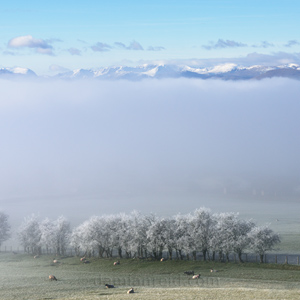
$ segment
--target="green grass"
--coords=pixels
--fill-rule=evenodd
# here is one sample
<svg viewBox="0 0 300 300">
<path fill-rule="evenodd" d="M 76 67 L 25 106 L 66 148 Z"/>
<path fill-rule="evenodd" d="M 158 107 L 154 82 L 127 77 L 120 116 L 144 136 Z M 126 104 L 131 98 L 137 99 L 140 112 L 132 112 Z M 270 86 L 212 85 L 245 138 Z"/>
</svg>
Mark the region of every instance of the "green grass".
<svg viewBox="0 0 300 300">
<path fill-rule="evenodd" d="M 121 260 L 121 265 L 113 266 L 113 259 L 90 259 L 90 264 L 83 264 L 77 257 L 59 258 L 60 264 L 52 264 L 53 256 L 42 256 L 36 259 L 28 255 L 19 254 L 15 255 L 0 253 L 0 300 L 24 299 L 28 300 L 45 299 L 76 299 L 80 300 L 109 299 L 144 299 L 148 300 L 157 299 L 270 299 L 300 299 L 300 267 L 289 265 L 261 264 L 245 263 L 246 264 L 190 261 L 168 261 L 164 262 L 128 259 Z M 201 274 L 200 279 L 194 280 L 182 272 L 190 270 Z M 131 287 L 135 287 L 136 293 L 131 295 L 125 293 Z M 105 289 L 105 283 L 114 284 L 116 289 Z M 59 281 L 49 281 L 48 276 L 51 274 L 55 275 Z M 215 269 L 219 271 L 211 273 L 209 269 Z"/>
<path fill-rule="evenodd" d="M 299 254 L 300 252 L 300 234 L 298 233 L 283 233 L 285 234 L 280 234 L 281 242 L 278 246 L 279 249 L 272 252 L 276 253 L 281 254 L 279 253 L 295 254 Z"/>
</svg>

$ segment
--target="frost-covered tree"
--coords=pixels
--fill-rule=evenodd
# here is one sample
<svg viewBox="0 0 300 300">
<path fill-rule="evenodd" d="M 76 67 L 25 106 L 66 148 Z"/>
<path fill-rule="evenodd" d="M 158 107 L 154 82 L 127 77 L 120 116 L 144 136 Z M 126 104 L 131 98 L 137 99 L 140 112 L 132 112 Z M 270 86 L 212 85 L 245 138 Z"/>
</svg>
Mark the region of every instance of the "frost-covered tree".
<svg viewBox="0 0 300 300">
<path fill-rule="evenodd" d="M 233 248 L 234 252 L 238 255 L 239 262 L 243 262 L 242 257 L 242 255 L 245 249 L 250 247 L 249 246 L 250 242 L 249 233 L 251 230 L 255 225 L 255 223 L 251 220 L 243 220 L 237 219 L 233 226 L 232 230 L 233 244 Z"/>
<path fill-rule="evenodd" d="M 3 212 L 0 212 L 0 246 L 1 246 L 3 242 L 10 238 L 10 226 L 8 222 L 8 215 Z"/>
<path fill-rule="evenodd" d="M 123 253 L 123 247 L 127 253 L 127 257 L 131 256 L 130 250 L 128 249 L 128 245 L 126 239 L 126 238 L 130 238 L 128 230 L 128 219 L 126 215 L 124 214 L 118 214 L 116 215 L 112 215 L 106 216 L 105 223 L 106 221 L 106 232 L 108 235 L 110 244 L 108 245 L 107 243 L 108 256 L 112 256 L 114 250 L 117 250 L 119 256 L 122 257 Z"/>
<path fill-rule="evenodd" d="M 81 225 L 72 230 L 70 237 L 70 246 L 74 248 L 75 252 L 75 255 L 80 256 L 80 251 L 81 251 L 84 244 L 82 242 L 83 238 L 82 235 L 82 231 L 80 229 Z"/>
<path fill-rule="evenodd" d="M 168 219 L 160 218 L 152 214 L 144 215 L 136 211 L 128 215 L 124 214 L 97 216 L 92 217 L 71 231 L 70 224 L 63 216 L 52 222 L 47 218 L 40 223 L 35 216 L 26 219 L 20 228 L 19 235 L 21 243 L 28 252 L 40 252 L 41 247 L 45 247 L 47 251 L 51 248 L 59 255 L 64 255 L 67 247 L 71 245 L 75 250 L 75 254 L 80 255 L 83 251 L 87 256 L 97 255 L 101 257 L 112 257 L 113 253 L 118 253 L 119 257 L 146 257 L 151 256 L 157 259 L 162 258 L 163 251 L 167 251 L 171 260 L 175 251 L 177 258 L 181 259 L 185 257 L 189 258 L 191 253 L 195 260 L 199 251 L 203 256 L 204 260 L 215 259 L 215 253 L 219 254 L 220 259 L 225 257 L 229 262 L 229 253 L 236 253 L 242 263 L 242 253 L 247 249 L 252 249 L 261 255 L 272 248 L 278 241 L 278 237 L 265 228 L 256 228 L 254 223 L 250 220 L 240 220 L 237 213 L 222 213 L 212 215 L 209 209 L 201 208 L 185 215 L 178 215 Z"/>
<path fill-rule="evenodd" d="M 51 247 L 57 255 L 65 255 L 67 248 L 69 244 L 70 233 L 71 229 L 70 228 L 70 224 L 65 217 L 61 216 L 56 220 L 52 221 L 47 218 L 40 223 L 41 238 L 40 243 L 44 248 L 45 246 L 47 253 L 49 250 Z"/>
<path fill-rule="evenodd" d="M 114 248 L 116 247 L 116 238 L 115 229 L 116 227 L 115 220 L 114 216 L 110 215 L 106 215 L 106 216 L 101 217 L 102 221 L 101 223 L 102 229 L 101 227 L 102 243 L 104 248 L 104 252 L 106 255 L 106 257 L 112 257 Z"/>
<path fill-rule="evenodd" d="M 132 238 L 129 245 L 129 249 L 131 249 L 131 252 L 135 255 L 139 257 L 146 257 L 148 256 L 147 247 L 147 231 L 149 223 L 148 218 L 137 211 L 133 211 L 130 215 L 131 222 L 130 223 L 131 225 L 130 230 L 132 237 Z"/>
<path fill-rule="evenodd" d="M 160 219 L 157 217 L 153 215 L 151 219 L 149 217 L 150 223 L 147 232 L 147 237 L 148 241 L 147 245 L 148 249 L 152 254 L 155 259 L 161 259 L 162 257 L 163 251 L 166 245 L 166 236 L 165 234 L 167 230 L 167 221 L 164 219 Z"/>
<path fill-rule="evenodd" d="M 249 247 L 250 240 L 248 234 L 255 225 L 252 220 L 240 220 L 237 213 L 222 213 L 213 215 L 216 221 L 214 235 L 211 242 L 215 251 L 218 251 L 220 260 L 223 255 L 225 255 L 227 261 L 229 261 L 229 254 L 232 252 L 236 253 L 240 262 L 243 262 L 242 255 L 246 248 L 250 248 Z"/>
<path fill-rule="evenodd" d="M 165 241 L 165 246 L 168 252 L 169 258 L 170 259 L 174 258 L 173 257 L 173 251 L 176 247 L 176 235 L 175 237 L 176 226 L 175 219 L 166 219 L 165 222 L 165 230 L 163 233 Z"/>
<path fill-rule="evenodd" d="M 40 224 L 41 237 L 40 241 L 40 245 L 41 247 L 45 247 L 46 251 L 47 255 L 48 254 L 52 243 L 52 239 L 54 227 L 53 223 L 50 219 L 46 218 Z"/>
<path fill-rule="evenodd" d="M 84 236 L 85 248 L 95 250 L 98 254 L 99 257 L 103 257 L 106 254 L 107 257 L 111 256 L 111 249 L 112 241 L 110 233 L 111 233 L 108 222 L 108 216 L 103 216 L 99 217 L 97 216 L 93 216 L 86 222 L 81 227 L 82 232 L 81 236 Z"/>
<path fill-rule="evenodd" d="M 210 231 L 209 245 L 208 247 L 211 254 L 211 255 L 210 259 L 214 261 L 217 253 L 219 254 L 219 260 L 223 259 L 222 258 L 222 251 L 220 251 L 220 245 L 222 238 L 220 235 L 220 231 L 218 227 L 218 214 L 214 214 L 211 216 L 212 220 Z"/>
<path fill-rule="evenodd" d="M 69 242 L 71 230 L 70 225 L 70 223 L 65 217 L 61 216 L 58 219 L 53 222 L 53 228 L 51 240 L 52 246 L 54 250 L 55 248 L 57 256 L 58 255 L 65 255 L 67 247 Z"/>
<path fill-rule="evenodd" d="M 92 222 L 91 220 L 95 217 L 93 217 L 88 220 L 84 222 L 77 227 L 73 229 L 70 238 L 70 244 L 75 250 L 76 255 L 79 256 L 82 251 L 85 255 L 91 255 L 93 251 L 96 246 L 96 243 L 92 237 L 93 235 L 92 226 Z"/>
<path fill-rule="evenodd" d="M 24 248 L 24 251 L 34 254 L 40 254 L 41 252 L 41 245 L 40 247 L 41 236 L 40 223 L 38 219 L 35 215 L 32 215 L 32 216 L 25 218 L 18 231 L 18 236 L 21 244 Z"/>
<path fill-rule="evenodd" d="M 175 222 L 174 243 L 174 248 L 176 252 L 176 257 L 182 260 L 184 257 L 184 253 L 189 253 L 191 250 L 194 244 L 193 245 L 193 240 L 190 234 L 191 230 L 190 229 L 190 220 L 192 219 L 192 215 L 191 214 L 181 215 L 179 214 L 174 217 Z"/>
<path fill-rule="evenodd" d="M 204 261 L 206 260 L 208 251 L 209 250 L 210 240 L 212 238 L 213 220 L 209 209 L 204 208 L 200 208 L 195 210 L 190 221 L 190 231 L 189 233 L 193 241 L 193 247 L 192 252 L 195 260 L 197 251 L 202 252 Z"/>
<path fill-rule="evenodd" d="M 260 262 L 263 263 L 264 261 L 264 256 L 267 250 L 268 251 L 273 250 L 275 245 L 276 245 L 280 242 L 280 238 L 278 234 L 274 233 L 267 225 L 265 226 L 257 226 L 253 227 L 249 233 L 250 244 L 250 248 L 256 253 L 258 254 L 260 258 Z"/>
<path fill-rule="evenodd" d="M 65 255 L 66 249 L 69 244 L 70 224 L 64 217 L 59 217 L 56 221 L 51 221 L 47 218 L 41 222 L 38 219 L 34 214 L 24 220 L 19 229 L 18 234 L 21 245 L 23 245 L 25 251 L 40 254 L 42 247 L 45 247 L 47 252 L 49 251 L 49 248 L 53 248 L 57 255 Z"/>
<path fill-rule="evenodd" d="M 216 222 L 215 225 L 214 234 L 210 242 L 213 250 L 214 251 L 218 252 L 219 258 L 220 260 L 224 255 L 229 262 L 229 253 L 233 252 L 234 246 L 234 235 L 232 230 L 237 222 L 237 218 L 238 214 L 234 213 L 221 213 L 216 215 L 215 213 L 214 218 Z"/>
<path fill-rule="evenodd" d="M 132 228 L 133 226 L 132 221 L 132 217 L 128 215 L 124 214 L 120 214 L 116 216 L 116 217 L 113 224 L 114 228 L 113 242 L 116 247 L 117 248 L 119 257 L 123 258 L 123 254 L 124 252 L 127 258 L 128 258 L 132 257 L 132 249 L 131 244 L 134 238 Z"/>
<path fill-rule="evenodd" d="M 120 257 L 121 257 L 125 254 L 127 258 L 131 257 L 135 255 L 142 256 L 146 253 L 146 246 L 147 242 L 146 237 L 146 232 L 148 228 L 145 224 L 145 217 L 137 212 L 134 212 L 129 215 L 124 214 L 100 216 L 94 216 L 80 225 L 72 231 L 71 240 L 71 246 L 74 247 L 76 252 L 83 251 L 88 255 L 92 255 L 95 251 L 99 257 L 111 257 L 115 249 Z"/>
<path fill-rule="evenodd" d="M 8 215 L 3 212 L 0 212 L 0 246 L 1 246 L 3 242 L 4 242 L 10 238 L 10 226 L 8 222 Z"/>
</svg>

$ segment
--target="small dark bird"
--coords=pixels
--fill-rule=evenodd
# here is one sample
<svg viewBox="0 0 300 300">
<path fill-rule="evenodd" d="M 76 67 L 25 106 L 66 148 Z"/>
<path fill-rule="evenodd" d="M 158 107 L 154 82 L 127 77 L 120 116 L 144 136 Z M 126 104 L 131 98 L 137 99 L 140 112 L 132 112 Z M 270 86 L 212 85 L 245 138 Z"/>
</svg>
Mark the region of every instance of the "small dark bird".
<svg viewBox="0 0 300 300">
<path fill-rule="evenodd" d="M 114 288 L 114 285 L 106 284 L 105 283 L 106 288 Z"/>
</svg>

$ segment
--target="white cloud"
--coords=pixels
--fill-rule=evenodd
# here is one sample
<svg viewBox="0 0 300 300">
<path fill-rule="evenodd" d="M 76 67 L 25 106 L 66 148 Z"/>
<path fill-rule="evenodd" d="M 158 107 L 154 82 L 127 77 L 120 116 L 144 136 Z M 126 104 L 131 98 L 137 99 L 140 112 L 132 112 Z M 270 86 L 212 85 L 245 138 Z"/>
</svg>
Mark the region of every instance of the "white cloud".
<svg viewBox="0 0 300 300">
<path fill-rule="evenodd" d="M 248 45 L 240 42 L 238 42 L 231 40 L 226 40 L 220 39 L 216 42 L 210 42 L 210 44 L 208 45 L 204 45 L 201 47 L 208 50 L 217 49 L 228 48 L 245 47 Z"/>
<path fill-rule="evenodd" d="M 267 41 L 263 41 L 258 45 L 252 45 L 252 47 L 257 48 L 265 48 L 274 47 L 274 44 Z"/>
<path fill-rule="evenodd" d="M 120 42 L 116 42 L 114 43 L 115 45 L 116 46 L 120 48 L 126 49 L 126 45 L 124 43 Z"/>
<path fill-rule="evenodd" d="M 165 48 L 161 46 L 157 46 L 153 47 L 154 46 L 150 46 L 146 49 L 149 51 L 160 51 L 165 50 Z"/>
<path fill-rule="evenodd" d="M 36 52 L 41 54 L 52 55 L 53 55 L 52 48 L 36 48 Z"/>
<path fill-rule="evenodd" d="M 128 45 L 130 46 L 127 46 L 123 43 L 119 42 L 115 42 L 115 45 L 120 48 L 128 50 L 144 50 L 141 44 L 135 41 L 133 41 Z"/>
<path fill-rule="evenodd" d="M 72 55 L 76 55 L 80 56 L 81 55 L 81 51 L 79 49 L 75 48 L 69 48 L 67 51 Z"/>
<path fill-rule="evenodd" d="M 144 50 L 142 46 L 138 42 L 134 41 L 133 40 L 127 48 L 129 50 Z"/>
<path fill-rule="evenodd" d="M 96 52 L 106 52 L 111 50 L 113 48 L 109 45 L 105 43 L 99 42 L 97 43 L 91 47 L 92 50 Z"/>
<path fill-rule="evenodd" d="M 263 54 L 255 52 L 254 53 L 250 53 L 244 58 L 238 59 L 236 59 L 242 63 L 248 64 L 257 64 L 273 66 L 284 64 L 288 64 L 293 63 L 300 64 L 300 53 L 295 53 L 279 52 L 271 54 Z"/>
<path fill-rule="evenodd" d="M 96 52 L 105 52 L 110 51 L 116 48 L 127 50 L 144 50 L 142 46 L 142 45 L 135 41 L 133 41 L 127 46 L 121 42 L 116 42 L 114 43 L 114 47 L 106 43 L 100 42 L 96 43 L 95 45 L 91 46 L 91 49 Z M 161 47 L 157 47 L 156 51 L 160 50 L 162 50 L 158 48 L 163 48 Z"/>
<path fill-rule="evenodd" d="M 36 49 L 36 52 L 43 54 L 51 55 L 53 54 L 52 50 L 53 48 L 49 43 L 42 39 L 38 39 L 34 38 L 30 35 L 26 35 L 28 36 L 21 36 L 11 39 L 8 43 L 8 47 L 17 49 L 18 48 L 31 48 Z"/>
<path fill-rule="evenodd" d="M 289 42 L 283 46 L 288 47 L 290 47 L 288 48 L 295 46 L 300 45 L 300 41 L 299 43 L 297 40 L 289 40 L 291 41 L 287 41 Z"/>
</svg>

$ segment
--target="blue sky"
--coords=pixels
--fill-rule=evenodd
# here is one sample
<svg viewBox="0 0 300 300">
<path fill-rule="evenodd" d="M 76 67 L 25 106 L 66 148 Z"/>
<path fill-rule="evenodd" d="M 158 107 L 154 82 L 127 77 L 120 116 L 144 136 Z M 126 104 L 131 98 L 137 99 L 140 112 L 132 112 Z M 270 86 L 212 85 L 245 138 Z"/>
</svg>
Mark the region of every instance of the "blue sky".
<svg viewBox="0 0 300 300">
<path fill-rule="evenodd" d="M 0 208 L 16 219 L 34 213 L 49 214 L 85 217 L 98 214 L 137 210 L 167 213 L 189 212 L 198 207 L 205 206 L 224 211 L 248 211 L 249 205 L 254 212 L 263 205 L 283 203 L 288 209 L 298 212 L 294 205 L 286 205 L 286 199 L 299 199 L 300 189 L 299 92 L 299 81 L 281 78 L 267 79 L 259 81 L 237 81 L 181 79 L 144 80 L 139 82 L 121 81 L 12 81 L 1 79 L 0 126 L 2 164 L 0 172 Z M 0 17 L 0 67 L 19 67 L 30 68 L 39 75 L 53 75 L 59 72 L 81 68 L 99 68 L 114 65 L 140 65 L 146 63 L 168 63 L 207 66 L 225 63 L 274 65 L 300 62 L 300 1 L 255 0 L 153 1 L 12 1 L 1 2 Z"/>
<path fill-rule="evenodd" d="M 237 62 L 245 64 L 299 63 L 300 43 L 299 31 L 300 25 L 300 2 L 296 0 L 276 1 L 241 0 L 169 1 L 122 1 L 118 0 L 108 1 L 28 1 L 7 1 L 1 4 L 0 17 L 0 67 L 27 67 L 39 74 L 49 74 L 69 69 L 86 68 L 96 68 L 114 65 L 136 65 L 153 62 L 215 64 L 219 62 Z"/>
</svg>

